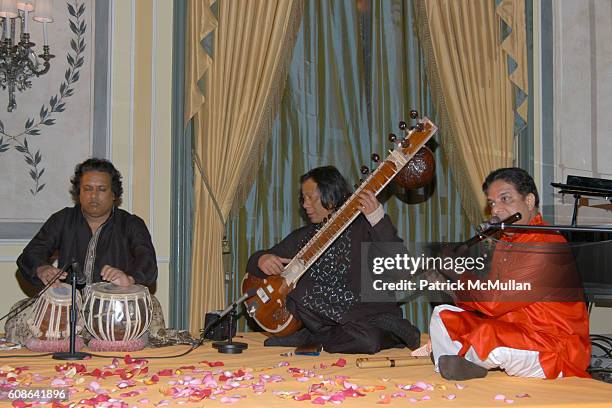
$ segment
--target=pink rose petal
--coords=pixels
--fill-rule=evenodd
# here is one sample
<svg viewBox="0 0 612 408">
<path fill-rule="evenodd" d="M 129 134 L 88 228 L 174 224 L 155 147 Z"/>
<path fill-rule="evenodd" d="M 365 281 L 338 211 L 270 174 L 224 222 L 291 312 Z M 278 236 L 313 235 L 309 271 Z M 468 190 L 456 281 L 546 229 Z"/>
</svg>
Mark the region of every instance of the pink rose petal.
<svg viewBox="0 0 612 408">
<path fill-rule="evenodd" d="M 345 367 L 347 362 L 344 358 L 339 358 L 336 362 L 332 364 L 332 366 L 343 367 Z"/>
<path fill-rule="evenodd" d="M 220 402 L 226 404 L 232 404 L 237 402 L 241 399 L 238 397 L 227 397 L 225 396 L 221 398 Z"/>
<path fill-rule="evenodd" d="M 505 400 L 506 396 L 502 394 L 498 394 L 494 396 L 494 400 Z"/>
</svg>

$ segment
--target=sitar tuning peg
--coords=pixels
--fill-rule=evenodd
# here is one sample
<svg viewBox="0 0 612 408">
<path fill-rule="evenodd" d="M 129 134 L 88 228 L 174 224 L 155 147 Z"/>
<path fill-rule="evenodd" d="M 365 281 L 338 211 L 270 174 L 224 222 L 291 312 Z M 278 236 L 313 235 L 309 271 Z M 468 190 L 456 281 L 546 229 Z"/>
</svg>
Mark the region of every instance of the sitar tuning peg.
<svg viewBox="0 0 612 408">
<path fill-rule="evenodd" d="M 399 129 L 403 131 L 405 131 L 407 127 L 407 123 L 404 121 L 400 121 L 399 124 Z"/>
<path fill-rule="evenodd" d="M 417 123 L 416 127 L 417 131 L 422 132 L 424 130 L 424 126 L 422 122 L 418 122 L 420 123 Z"/>
<path fill-rule="evenodd" d="M 411 146 L 409 139 L 408 140 L 407 138 L 402 140 L 401 144 L 403 148 L 407 148 Z"/>
<path fill-rule="evenodd" d="M 370 171 L 370 170 L 367 166 L 363 165 L 360 168 L 360 170 L 361 174 L 365 175 L 369 173 Z M 361 180 L 360 181 L 361 183 Z"/>
<path fill-rule="evenodd" d="M 395 143 L 397 139 L 397 136 L 393 133 L 389 133 L 388 138 L 389 141 L 393 143 Z"/>
<path fill-rule="evenodd" d="M 371 160 L 376 163 L 378 163 L 380 159 L 380 156 L 376 153 L 372 153 L 371 156 Z"/>
<path fill-rule="evenodd" d="M 417 119 L 419 116 L 419 114 L 417 110 L 411 110 L 409 113 L 410 118 L 413 119 Z"/>
</svg>

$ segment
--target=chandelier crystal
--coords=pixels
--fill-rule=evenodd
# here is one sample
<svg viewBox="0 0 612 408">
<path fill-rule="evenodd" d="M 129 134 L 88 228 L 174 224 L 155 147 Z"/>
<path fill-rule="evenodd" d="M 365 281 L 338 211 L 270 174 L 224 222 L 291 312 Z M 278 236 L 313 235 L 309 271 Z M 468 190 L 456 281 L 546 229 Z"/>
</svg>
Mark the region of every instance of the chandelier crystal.
<svg viewBox="0 0 612 408">
<path fill-rule="evenodd" d="M 50 70 L 50 60 L 55 57 L 50 52 L 48 43 L 47 24 L 53 22 L 52 13 L 52 0 L 0 0 L 0 15 L 2 26 L 2 36 L 0 42 L 0 88 L 5 91 L 8 87 L 9 98 L 7 112 L 13 112 L 17 105 L 15 95 L 16 90 L 22 92 L 32 86 L 31 78 L 43 75 Z M 33 14 L 32 20 L 43 24 L 43 42 L 42 53 L 37 56 L 34 48 L 36 44 L 30 41 L 30 31 L 29 26 L 30 14 Z M 19 25 L 19 42 L 16 41 L 17 31 Z"/>
</svg>

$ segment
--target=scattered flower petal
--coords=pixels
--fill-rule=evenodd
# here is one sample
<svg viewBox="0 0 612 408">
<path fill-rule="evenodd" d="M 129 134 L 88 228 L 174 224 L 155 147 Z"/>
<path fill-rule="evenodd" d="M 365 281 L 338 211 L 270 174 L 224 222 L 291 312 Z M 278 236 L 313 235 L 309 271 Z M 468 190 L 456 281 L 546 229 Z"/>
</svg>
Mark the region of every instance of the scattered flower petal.
<svg viewBox="0 0 612 408">
<path fill-rule="evenodd" d="M 332 366 L 343 367 L 345 367 L 347 362 L 344 358 L 339 358 L 336 362 L 332 364 Z"/>
</svg>

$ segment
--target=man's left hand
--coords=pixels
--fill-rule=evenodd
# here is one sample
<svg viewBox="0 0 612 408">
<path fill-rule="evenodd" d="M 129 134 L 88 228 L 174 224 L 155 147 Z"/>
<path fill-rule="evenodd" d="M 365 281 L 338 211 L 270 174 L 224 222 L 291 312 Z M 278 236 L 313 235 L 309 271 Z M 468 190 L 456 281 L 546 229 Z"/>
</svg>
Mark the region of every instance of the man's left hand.
<svg viewBox="0 0 612 408">
<path fill-rule="evenodd" d="M 358 197 L 359 205 L 359 210 L 363 212 L 366 215 L 368 215 L 375 211 L 380 205 L 380 203 L 373 192 L 369 190 L 365 189 L 359 193 Z"/>
<path fill-rule="evenodd" d="M 121 270 L 105 264 L 101 271 L 101 276 L 103 280 L 107 281 L 119 286 L 129 286 L 135 283 L 134 279 Z"/>
</svg>

